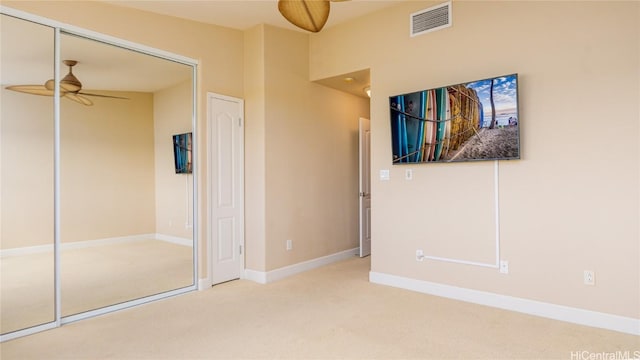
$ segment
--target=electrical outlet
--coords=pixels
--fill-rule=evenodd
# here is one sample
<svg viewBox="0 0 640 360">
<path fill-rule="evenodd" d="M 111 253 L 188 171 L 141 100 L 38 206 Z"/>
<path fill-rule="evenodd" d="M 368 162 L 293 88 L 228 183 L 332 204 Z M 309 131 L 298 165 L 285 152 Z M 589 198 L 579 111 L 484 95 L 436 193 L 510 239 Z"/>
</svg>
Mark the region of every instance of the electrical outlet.
<svg viewBox="0 0 640 360">
<path fill-rule="evenodd" d="M 405 179 L 408 180 L 412 180 L 413 176 L 413 174 L 412 169 L 406 169 L 405 172 Z"/>
<path fill-rule="evenodd" d="M 416 252 L 416 261 L 420 261 L 420 262 L 424 261 L 424 254 L 423 250 L 419 249 L 417 249 Z"/>
<path fill-rule="evenodd" d="M 595 285 L 595 272 L 591 270 L 584 270 L 584 284 L 592 286 Z"/>
<path fill-rule="evenodd" d="M 292 240 L 286 240 L 286 250 L 288 251 L 292 250 Z"/>
<path fill-rule="evenodd" d="M 509 262 L 505 260 L 501 260 L 500 263 L 500 273 L 504 274 L 508 274 L 509 272 Z"/>
</svg>

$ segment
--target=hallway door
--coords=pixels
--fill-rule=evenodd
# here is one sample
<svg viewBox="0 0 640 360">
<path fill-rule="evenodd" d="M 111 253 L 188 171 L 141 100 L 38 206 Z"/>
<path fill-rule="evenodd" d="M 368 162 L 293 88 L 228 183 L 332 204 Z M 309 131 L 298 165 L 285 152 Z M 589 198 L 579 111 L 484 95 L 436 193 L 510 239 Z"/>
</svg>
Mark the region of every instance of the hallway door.
<svg viewBox="0 0 640 360">
<path fill-rule="evenodd" d="M 370 255 L 371 249 L 371 212 L 370 169 L 370 119 L 360 118 L 359 121 L 359 219 L 360 257 L 364 257 Z"/>
</svg>

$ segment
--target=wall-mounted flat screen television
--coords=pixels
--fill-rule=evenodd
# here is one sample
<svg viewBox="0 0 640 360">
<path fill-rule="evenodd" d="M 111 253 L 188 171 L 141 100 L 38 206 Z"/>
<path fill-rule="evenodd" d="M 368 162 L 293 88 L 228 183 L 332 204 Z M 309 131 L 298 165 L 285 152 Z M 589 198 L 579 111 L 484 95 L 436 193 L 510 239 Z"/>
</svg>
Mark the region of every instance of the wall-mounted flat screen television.
<svg viewBox="0 0 640 360">
<path fill-rule="evenodd" d="M 520 158 L 518 95 L 518 74 L 511 74 L 480 80 L 393 96 L 389 97 L 393 164 L 455 162 L 485 160 L 507 160 Z"/>
<path fill-rule="evenodd" d="M 184 173 L 188 174 L 192 173 L 192 133 L 185 133 L 173 135 L 173 145 L 174 157 L 175 173 L 180 174 Z"/>
</svg>

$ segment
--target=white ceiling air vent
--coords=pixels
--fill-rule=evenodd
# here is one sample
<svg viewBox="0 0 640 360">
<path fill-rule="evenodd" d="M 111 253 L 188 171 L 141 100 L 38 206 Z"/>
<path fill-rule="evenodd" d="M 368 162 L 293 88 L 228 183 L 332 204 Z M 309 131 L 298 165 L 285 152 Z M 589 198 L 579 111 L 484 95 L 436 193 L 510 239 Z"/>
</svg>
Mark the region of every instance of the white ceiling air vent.
<svg viewBox="0 0 640 360">
<path fill-rule="evenodd" d="M 439 30 L 451 26 L 452 19 L 451 8 L 451 2 L 441 4 L 410 14 L 410 36 L 412 37 L 433 31 Z"/>
</svg>

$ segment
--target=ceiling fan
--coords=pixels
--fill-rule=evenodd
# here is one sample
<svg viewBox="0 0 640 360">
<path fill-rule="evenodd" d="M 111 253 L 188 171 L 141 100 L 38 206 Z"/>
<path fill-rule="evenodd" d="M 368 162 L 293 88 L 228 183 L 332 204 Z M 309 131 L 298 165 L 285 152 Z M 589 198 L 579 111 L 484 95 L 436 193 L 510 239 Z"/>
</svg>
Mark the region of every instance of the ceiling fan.
<svg viewBox="0 0 640 360">
<path fill-rule="evenodd" d="M 64 60 L 62 63 L 69 67 L 69 71 L 67 75 L 62 78 L 60 82 L 60 96 L 87 106 L 93 105 L 92 101 L 85 96 L 88 96 L 121 99 L 126 99 L 128 98 L 81 92 L 82 85 L 72 72 L 72 68 L 79 62 L 75 60 Z M 53 79 L 45 81 L 44 85 L 19 85 L 7 86 L 6 89 L 35 95 L 49 96 L 53 96 L 55 83 Z"/>
<path fill-rule="evenodd" d="M 323 27 L 328 19 L 330 10 L 330 2 L 336 2 L 347 1 L 345 0 L 278 0 L 278 9 L 280 12 L 289 22 L 298 27 L 311 32 L 319 32 Z"/>
</svg>

